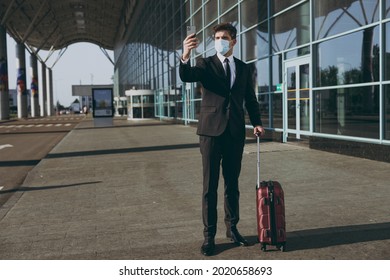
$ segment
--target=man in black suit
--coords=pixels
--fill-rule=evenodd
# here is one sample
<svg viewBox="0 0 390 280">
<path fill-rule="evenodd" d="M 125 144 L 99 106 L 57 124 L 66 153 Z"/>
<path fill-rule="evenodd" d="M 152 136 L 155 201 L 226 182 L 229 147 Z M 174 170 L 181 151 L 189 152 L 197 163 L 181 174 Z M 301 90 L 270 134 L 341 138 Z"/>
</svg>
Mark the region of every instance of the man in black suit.
<svg viewBox="0 0 390 280">
<path fill-rule="evenodd" d="M 226 235 L 237 245 L 247 246 L 248 242 L 241 236 L 237 229 L 237 224 L 239 220 L 239 195 L 238 180 L 241 168 L 242 157 L 245 140 L 245 117 L 244 104 L 248 113 L 256 135 L 264 135 L 260 114 L 259 107 L 253 87 L 253 77 L 250 68 L 243 62 L 233 56 L 233 48 L 237 42 L 236 37 L 237 29 L 229 23 L 221 23 L 214 27 L 214 34 L 216 54 L 206 58 L 200 58 L 194 67 L 189 64 L 190 51 L 198 46 L 198 42 L 195 34 L 188 35 L 183 42 L 183 53 L 180 66 L 180 77 L 183 82 L 200 82 L 203 88 L 201 105 L 197 133 L 200 137 L 200 148 L 202 156 L 203 172 L 203 185 L 202 212 L 204 227 L 204 242 L 201 248 L 202 254 L 208 256 L 213 254 L 215 247 L 215 238 L 217 227 L 217 191 L 221 161 L 224 180 L 224 193 L 225 223 L 227 227 Z"/>
</svg>

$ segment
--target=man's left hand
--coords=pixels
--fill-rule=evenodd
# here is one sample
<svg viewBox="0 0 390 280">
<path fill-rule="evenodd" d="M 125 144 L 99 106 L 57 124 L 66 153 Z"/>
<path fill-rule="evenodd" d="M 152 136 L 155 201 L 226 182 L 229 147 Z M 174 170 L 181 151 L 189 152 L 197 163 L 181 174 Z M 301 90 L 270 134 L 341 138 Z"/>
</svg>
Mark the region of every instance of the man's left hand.
<svg viewBox="0 0 390 280">
<path fill-rule="evenodd" d="M 265 131 L 263 127 L 261 126 L 257 126 L 255 127 L 254 128 L 254 134 L 258 137 L 263 136 L 265 135 Z"/>
</svg>

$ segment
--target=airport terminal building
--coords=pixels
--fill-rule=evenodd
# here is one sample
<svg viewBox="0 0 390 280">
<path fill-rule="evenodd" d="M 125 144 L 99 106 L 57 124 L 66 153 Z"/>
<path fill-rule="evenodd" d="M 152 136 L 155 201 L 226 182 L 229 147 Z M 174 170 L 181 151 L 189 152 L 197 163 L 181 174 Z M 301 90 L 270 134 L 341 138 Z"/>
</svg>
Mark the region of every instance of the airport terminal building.
<svg viewBox="0 0 390 280">
<path fill-rule="evenodd" d="M 152 89 L 155 93 L 155 115 L 161 118 L 175 118 L 186 123 L 197 121 L 201 99 L 200 85 L 182 83 L 178 74 L 179 61 L 182 50 L 182 42 L 186 34 L 186 25 L 196 26 L 199 45 L 192 57 L 192 64 L 197 57 L 214 55 L 213 26 L 220 22 L 232 22 L 238 30 L 237 42 L 234 55 L 253 67 L 253 81 L 261 106 L 264 125 L 283 140 L 310 138 L 312 143 L 339 143 L 345 142 L 390 145 L 390 0 L 286 0 L 282 1 L 268 0 L 171 0 L 145 1 L 138 19 L 115 48 L 115 74 L 119 93 L 123 94 L 127 88 Z"/>
<path fill-rule="evenodd" d="M 390 162 L 390 0 L 174 0 L 157 0 L 149 1 L 129 0 L 117 1 L 95 0 L 42 1 L 36 0 L 20 2 L 9 0 L 0 1 L 1 33 L 5 30 L 20 43 L 28 43 L 32 51 L 60 49 L 77 42 L 90 42 L 114 51 L 114 93 L 118 101 L 126 98 L 127 104 L 136 104 L 132 116 L 142 115 L 142 106 L 136 90 L 151 93 L 143 103 L 148 105 L 147 114 L 163 119 L 172 119 L 184 124 L 196 124 L 200 109 L 201 97 L 201 84 L 182 83 L 178 74 L 183 41 L 186 36 L 186 26 L 196 26 L 196 35 L 200 44 L 193 52 L 191 63 L 195 64 L 197 58 L 214 54 L 213 26 L 221 22 L 231 22 L 238 30 L 234 55 L 251 66 L 253 73 L 253 84 L 261 106 L 263 122 L 268 132 L 274 139 L 285 142 L 301 139 L 309 140 L 311 147 L 339 151 L 344 150 L 356 155 L 364 153 L 368 157 Z M 1 74 L 6 70 L 1 55 L 5 51 L 0 49 Z M 7 86 L 3 81 L 0 87 L 2 93 Z M 5 103 L 0 100 L 2 112 Z"/>
</svg>

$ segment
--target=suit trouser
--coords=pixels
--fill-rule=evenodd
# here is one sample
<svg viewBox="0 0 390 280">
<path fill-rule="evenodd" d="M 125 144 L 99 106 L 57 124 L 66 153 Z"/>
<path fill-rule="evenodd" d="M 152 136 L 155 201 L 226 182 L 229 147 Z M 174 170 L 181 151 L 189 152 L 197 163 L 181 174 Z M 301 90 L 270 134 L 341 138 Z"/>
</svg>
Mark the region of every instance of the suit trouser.
<svg viewBox="0 0 390 280">
<path fill-rule="evenodd" d="M 233 138 L 228 127 L 223 134 L 217 137 L 205 136 L 200 136 L 200 148 L 202 156 L 203 172 L 203 186 L 202 209 L 202 214 L 204 226 L 204 238 L 214 238 L 217 228 L 217 193 L 221 162 L 222 159 L 222 172 L 224 180 L 224 197 L 225 223 L 227 227 L 235 227 L 239 220 L 239 198 L 240 194 L 238 184 L 238 180 L 241 169 L 241 164 L 244 145 L 244 139 Z"/>
</svg>

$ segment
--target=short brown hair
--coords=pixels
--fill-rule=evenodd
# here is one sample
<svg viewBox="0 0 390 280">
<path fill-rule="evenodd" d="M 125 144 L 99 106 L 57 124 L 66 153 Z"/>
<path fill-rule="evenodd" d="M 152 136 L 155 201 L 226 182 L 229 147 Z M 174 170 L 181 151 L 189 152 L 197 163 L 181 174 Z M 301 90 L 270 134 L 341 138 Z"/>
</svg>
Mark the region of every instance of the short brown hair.
<svg viewBox="0 0 390 280">
<path fill-rule="evenodd" d="M 222 31 L 227 31 L 233 40 L 234 38 L 235 40 L 237 33 L 237 29 L 230 23 L 220 23 L 213 27 L 214 32 L 214 36 L 217 32 Z"/>
</svg>

